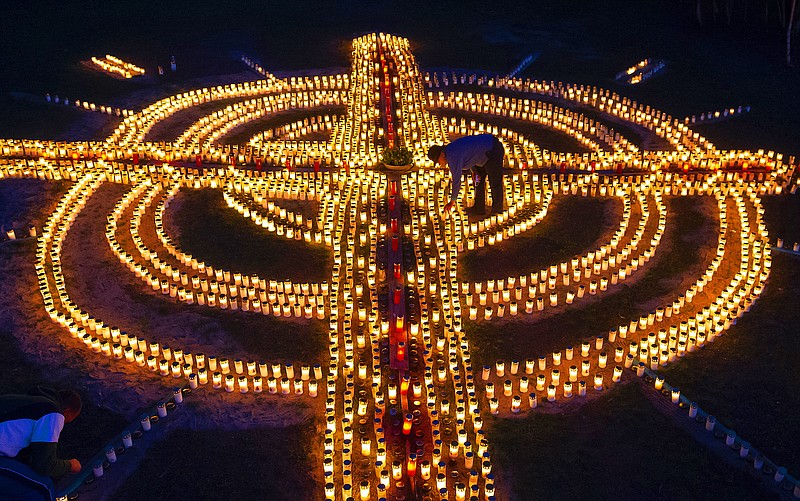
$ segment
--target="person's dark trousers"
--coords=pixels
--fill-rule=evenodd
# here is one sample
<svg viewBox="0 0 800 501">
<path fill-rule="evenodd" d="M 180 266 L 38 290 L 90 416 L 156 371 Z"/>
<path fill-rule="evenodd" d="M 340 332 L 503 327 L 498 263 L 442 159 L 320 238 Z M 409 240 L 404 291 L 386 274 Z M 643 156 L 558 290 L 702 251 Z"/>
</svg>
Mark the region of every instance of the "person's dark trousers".
<svg viewBox="0 0 800 501">
<path fill-rule="evenodd" d="M 485 209 L 486 191 L 486 183 L 487 173 L 484 166 L 475 166 L 474 169 L 477 175 L 478 180 L 477 181 L 475 197 L 473 208 L 474 211 L 479 211 L 482 215 Z"/>
<path fill-rule="evenodd" d="M 48 477 L 37 474 L 27 465 L 13 458 L 0 457 L 0 499 L 19 501 L 51 501 L 55 499 L 55 492 L 52 480 Z"/>
<path fill-rule="evenodd" d="M 486 194 L 486 179 L 488 179 L 493 201 L 492 210 L 492 214 L 497 214 L 503 211 L 504 192 L 503 185 L 503 162 L 505 154 L 504 148 L 501 142 L 495 138 L 494 145 L 488 154 L 488 159 L 484 166 L 476 166 L 475 169 L 479 177 L 479 183 L 476 189 L 475 203 L 474 207 L 481 209 L 485 208 Z"/>
</svg>

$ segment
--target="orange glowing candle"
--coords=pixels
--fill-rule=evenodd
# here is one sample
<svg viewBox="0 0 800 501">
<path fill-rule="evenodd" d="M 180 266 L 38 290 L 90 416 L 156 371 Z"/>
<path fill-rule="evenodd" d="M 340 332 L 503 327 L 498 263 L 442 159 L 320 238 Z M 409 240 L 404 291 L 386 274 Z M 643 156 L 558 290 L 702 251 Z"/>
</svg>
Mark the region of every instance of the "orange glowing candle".
<svg viewBox="0 0 800 501">
<path fill-rule="evenodd" d="M 402 431 L 404 435 L 409 435 L 412 427 L 412 420 L 413 416 L 411 413 L 407 413 L 404 419 Z"/>
<path fill-rule="evenodd" d="M 407 462 L 407 469 L 408 477 L 411 478 L 415 477 L 417 466 L 417 458 L 415 453 L 410 453 Z"/>
</svg>

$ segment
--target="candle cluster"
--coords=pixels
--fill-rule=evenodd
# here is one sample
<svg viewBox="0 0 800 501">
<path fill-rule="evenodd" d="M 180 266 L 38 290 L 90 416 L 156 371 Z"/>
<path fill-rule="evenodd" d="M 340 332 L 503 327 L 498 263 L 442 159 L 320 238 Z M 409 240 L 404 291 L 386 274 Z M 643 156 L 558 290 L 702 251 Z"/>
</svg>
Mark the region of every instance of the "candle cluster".
<svg viewBox="0 0 800 501">
<path fill-rule="evenodd" d="M 282 364 L 237 360 L 200 353 L 193 354 L 179 347 L 171 347 L 124 332 L 96 318 L 71 301 L 60 263 L 61 249 L 69 227 L 92 195 L 109 177 L 108 166 L 99 165 L 93 169 L 87 167 L 74 187 L 68 192 L 46 224 L 39 242 L 36 267 L 41 291 L 49 316 L 94 352 L 145 367 L 166 377 L 187 379 L 191 387 L 212 383 L 212 387 L 245 393 L 249 391 L 288 394 L 301 394 L 307 391 L 311 397 L 316 395 L 318 382 L 323 376 L 322 368 L 303 364 L 297 375 L 292 363 Z M 143 245 L 138 231 L 140 218 L 149 204 L 161 191 L 159 185 L 152 186 L 143 173 L 129 173 L 127 180 L 138 185 L 118 203 L 109 219 L 106 235 L 113 250 L 123 263 L 156 291 L 184 301 L 232 309 L 252 307 L 256 303 L 255 280 L 249 288 L 244 283 L 255 279 L 235 273 L 232 279 L 229 272 L 211 268 L 213 278 L 220 277 L 220 283 L 192 276 L 192 286 L 199 282 L 199 292 L 183 288 L 188 282 L 186 273 L 158 258 L 156 254 Z M 277 297 L 271 308 L 261 311 L 285 316 L 309 314 L 309 308 L 324 291 L 325 285 L 300 308 L 297 303 L 276 302 L 311 292 L 320 287 L 270 280 L 268 297 Z M 115 237 L 121 214 L 138 198 L 142 198 L 134 210 L 130 226 L 131 237 L 145 261 L 136 261 L 131 254 L 124 251 Z M 321 300 L 313 314 L 323 316 Z M 259 288 L 267 282 L 256 277 Z M 205 291 L 206 286 L 212 287 L 209 293 Z"/>
<path fill-rule="evenodd" d="M 738 183 L 725 184 L 711 184 L 685 194 L 711 194 L 716 198 L 719 209 L 719 227 L 717 251 L 703 275 L 672 302 L 599 336 L 592 342 L 584 342 L 579 349 L 570 347 L 550 355 L 524 361 L 524 373 L 519 361 L 497 361 L 494 368 L 485 365 L 482 376 L 490 406 L 500 413 L 501 405 L 512 412 L 519 412 L 519 401 L 526 397 L 531 408 L 546 397 L 548 401 L 574 396 L 577 383 L 577 395 L 583 395 L 587 384 L 601 390 L 620 379 L 624 370 L 640 362 L 654 369 L 669 364 L 712 341 L 730 327 L 736 319 L 747 311 L 760 294 L 771 265 L 766 227 L 762 219 L 763 208 L 755 191 Z M 683 192 L 679 182 L 670 186 L 670 192 Z M 571 361 L 567 372 L 561 365 Z M 504 394 L 494 393 L 502 385 Z M 662 232 L 665 220 L 658 224 Z M 559 271 L 554 265 L 549 271 Z"/>
<path fill-rule="evenodd" d="M 541 96 L 548 101 L 554 98 L 582 106 L 586 106 L 644 128 L 667 141 L 672 149 L 647 151 L 616 148 L 616 144 L 624 139 L 620 134 L 606 129 L 604 134 L 614 147 L 614 151 L 597 150 L 588 155 L 571 153 L 559 153 L 556 158 L 541 166 L 547 167 L 558 166 L 584 170 L 607 169 L 622 165 L 629 169 L 649 171 L 672 170 L 694 170 L 709 171 L 729 169 L 757 169 L 765 171 L 759 181 L 771 180 L 783 183 L 779 178 L 786 176 L 791 177 L 794 160 L 785 163 L 782 154 L 769 151 L 759 150 L 755 152 L 738 150 L 722 151 L 697 133 L 691 130 L 688 125 L 666 113 L 621 96 L 613 92 L 596 87 L 556 82 L 532 81 L 528 79 L 497 79 L 474 75 L 440 74 L 435 73 L 425 75 L 425 81 L 432 89 L 467 83 L 494 93 L 493 89 Z M 506 106 L 505 97 L 494 100 L 504 102 L 499 106 L 502 113 L 510 113 L 511 100 Z M 528 158 L 517 158 L 515 164 L 521 166 Z M 429 93 L 429 99 L 439 99 L 438 93 Z M 573 119 L 573 126 L 580 122 Z"/>
<path fill-rule="evenodd" d="M 351 74 L 274 79 L 201 89 L 170 96 L 126 117 L 105 142 L 73 143 L 0 139 L 0 178 L 25 177 L 73 182 L 46 223 L 37 242 L 36 265 L 39 287 L 48 315 L 85 349 L 193 386 L 206 385 L 229 392 L 319 396 L 326 426 L 320 452 L 326 500 L 400 498 L 422 490 L 438 500 L 493 499 L 496 490 L 492 455 L 482 419 L 485 414 L 516 414 L 540 405 L 604 390 L 629 371 L 665 366 L 717 339 L 758 299 L 772 264 L 760 196 L 782 192 L 793 179 L 794 160 L 772 152 L 722 151 L 671 116 L 597 87 L 472 75 L 420 74 L 406 39 L 374 33 L 354 40 Z M 70 228 L 100 187 L 111 183 L 131 185 L 106 216 L 105 238 L 120 264 L 162 300 L 261 315 L 328 321 L 328 361 L 319 365 L 242 360 L 231 354 L 190 353 L 186 346 L 169 346 L 145 333 L 129 333 L 92 315 L 91 306 L 74 303 L 62 265 L 62 250 Z M 524 360 L 500 360 L 475 370 L 464 321 L 489 321 L 508 316 L 539 315 L 606 294 L 650 264 L 670 223 L 665 198 L 673 196 L 712 197 L 717 207 L 718 243 L 703 275 L 670 301 L 575 346 Z M 249 274 L 183 251 L 172 237 L 170 206 L 182 190 L 219 189 L 228 208 L 253 224 L 253 230 L 330 249 L 332 260 L 330 279 L 315 284 Z M 612 197 L 621 203 L 620 222 L 596 248 L 523 274 L 468 283 L 457 276 L 460 253 L 502 243 L 537 226 L 559 196 Z M 413 151 L 416 166 L 432 167 L 425 154 L 429 145 L 474 132 L 492 132 L 505 143 L 510 170 L 504 180 L 504 212 L 472 221 L 461 210 L 475 201 L 475 184 L 466 180 L 455 214 L 441 215 L 450 195 L 448 171 L 427 168 L 402 175 L 372 170 L 383 147 L 402 144 Z M 549 127 L 576 139 L 589 153 L 564 153 L 545 150 L 519 131 L 492 123 L 492 116 Z M 154 126 L 180 112 L 205 103 L 219 103 L 218 109 L 197 119 L 172 143 L 144 141 Z M 218 144 L 238 128 L 275 113 L 300 110 L 307 114 L 253 136 L 246 146 Z M 661 136 L 669 150 L 643 151 L 598 118 L 605 114 Z M 308 141 L 308 135 L 329 131 L 330 141 Z M 315 108 L 346 107 L 343 116 Z M 446 89 L 452 84 L 474 88 Z"/>
<path fill-rule="evenodd" d="M 276 84 L 281 85 L 278 78 L 268 71 L 255 61 L 246 55 L 241 55 L 241 62 L 259 74 L 266 78 L 266 80 Z"/>
<path fill-rule="evenodd" d="M 701 113 L 700 116 L 693 115 L 684 119 L 684 123 L 694 123 L 710 121 L 714 121 L 739 115 L 750 112 L 750 106 L 739 106 L 735 108 L 730 108 L 719 111 Z"/>
<path fill-rule="evenodd" d="M 666 209 L 660 191 L 650 190 L 646 180 L 644 187 L 634 183 L 602 184 L 586 179 L 568 179 L 566 183 L 560 183 L 557 176 L 550 180 L 544 178 L 544 182 L 552 182 L 552 190 L 547 197 L 548 202 L 554 193 L 591 195 L 620 193 L 623 200 L 623 214 L 618 228 L 607 243 L 585 254 L 526 275 L 495 279 L 483 282 L 461 283 L 461 293 L 469 312 L 470 319 L 500 317 L 506 314 L 513 316 L 523 312 L 530 314 L 551 307 L 572 303 L 585 297 L 595 296 L 624 281 L 647 263 L 655 254 L 666 226 Z M 481 232 L 477 238 L 467 240 L 466 249 L 491 245 L 509 238 L 536 224 L 541 217 L 533 221 L 508 223 L 496 228 L 477 222 L 456 224 L 456 243 L 464 239 L 457 234 L 462 231 L 468 235 Z M 629 225 L 633 211 L 631 199 L 636 201 L 638 223 L 634 228 Z M 650 204 L 654 204 L 659 217 L 650 219 Z M 641 241 L 649 242 L 649 247 L 640 248 Z"/>
<path fill-rule="evenodd" d="M 117 116 L 128 116 L 136 113 L 132 110 L 104 105 L 99 105 L 86 101 L 76 100 L 74 102 L 74 106 L 79 109 L 111 115 L 113 114 Z M 45 96 L 45 101 L 49 103 L 53 102 L 57 104 L 62 103 L 65 105 L 69 105 L 69 99 L 67 98 L 62 99 L 56 94 L 53 98 L 48 92 Z"/>
<path fill-rule="evenodd" d="M 755 471 L 760 471 L 765 474 L 764 480 L 768 482 L 774 482 L 773 485 L 780 484 L 785 490 L 792 490 L 794 498 L 800 497 L 800 482 L 787 473 L 787 467 L 782 467 L 766 457 L 759 451 L 735 432 L 718 421 L 716 417 L 702 410 L 696 402 L 691 401 L 677 388 L 666 383 L 664 378 L 640 362 L 636 370 L 637 375 L 652 383 L 653 389 L 663 394 L 674 404 L 689 411 L 684 415 L 699 425 L 707 432 L 712 433 L 715 438 L 723 440 L 728 449 L 739 458 L 746 459 Z"/>
<path fill-rule="evenodd" d="M 126 62 L 112 55 L 106 54 L 104 58 L 92 57 L 91 59 L 92 63 L 104 71 L 123 77 L 127 79 L 136 76 L 140 76 L 145 74 L 145 70 L 131 63 Z"/>
<path fill-rule="evenodd" d="M 666 66 L 666 62 L 663 60 L 655 60 L 645 59 L 624 71 L 617 74 L 616 80 L 625 82 L 631 85 L 637 84 L 651 77 Z"/>
<path fill-rule="evenodd" d="M 415 163 L 422 164 L 428 161 L 425 154 L 429 145 L 444 142 L 446 135 L 440 123 L 426 112 L 427 105 L 424 95 L 424 86 L 407 39 L 383 34 L 370 34 L 354 40 L 352 53 L 353 65 L 350 78 L 351 86 L 346 119 L 334 129 L 331 142 L 335 152 L 342 152 L 343 159 L 371 167 L 376 165 L 385 139 L 387 146 L 393 146 L 395 142 L 404 145 L 414 153 Z M 386 110 L 391 115 L 386 118 Z"/>
</svg>

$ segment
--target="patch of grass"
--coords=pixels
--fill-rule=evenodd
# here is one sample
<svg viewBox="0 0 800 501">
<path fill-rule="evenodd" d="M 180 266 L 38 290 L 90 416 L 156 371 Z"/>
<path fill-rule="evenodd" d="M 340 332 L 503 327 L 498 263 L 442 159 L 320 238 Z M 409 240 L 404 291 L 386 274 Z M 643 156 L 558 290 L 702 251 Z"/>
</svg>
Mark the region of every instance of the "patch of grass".
<svg viewBox="0 0 800 501">
<path fill-rule="evenodd" d="M 621 204 L 618 199 L 610 198 L 570 196 L 555 196 L 545 219 L 532 229 L 497 245 L 466 252 L 459 257 L 460 273 L 464 280 L 473 281 L 482 281 L 501 277 L 526 275 L 585 251 L 593 245 L 606 233 L 610 234 L 622 213 Z"/>
<path fill-rule="evenodd" d="M 220 190 L 203 189 L 199 190 L 185 190 L 180 193 L 181 202 L 174 214 L 174 222 L 180 229 L 178 244 L 183 251 L 217 267 L 228 269 L 234 268 L 244 274 L 257 274 L 262 277 L 301 282 L 320 282 L 329 280 L 332 266 L 330 253 L 324 247 L 290 240 L 272 235 L 226 206 Z"/>
<path fill-rule="evenodd" d="M 716 416 L 720 422 L 731 428 L 770 458 L 794 472 L 800 471 L 800 454 L 792 439 L 800 434 L 800 422 L 796 419 L 800 412 L 800 384 L 796 364 L 796 355 L 800 350 L 800 338 L 797 334 L 800 323 L 800 298 L 797 286 L 800 281 L 800 259 L 774 251 L 770 277 L 760 299 L 725 335 L 695 354 L 664 370 L 666 381 L 682 390 L 687 397 L 696 401 L 702 409 Z M 765 198 L 766 211 L 765 219 L 773 235 L 779 235 L 783 231 L 797 239 L 800 226 L 800 205 L 795 197 Z"/>
<path fill-rule="evenodd" d="M 316 440 L 313 426 L 298 425 L 280 428 L 261 428 L 239 431 L 207 431 L 183 430 L 175 431 L 164 441 L 154 444 L 139 467 L 114 493 L 114 498 L 121 500 L 158 499 L 245 499 L 300 500 L 320 499 L 322 487 L 314 481 L 311 471 L 314 467 L 312 445 Z M 169 481 L 151 481 L 168 477 Z"/>
<path fill-rule="evenodd" d="M 75 110 L 73 106 L 58 106 L 45 104 L 44 95 L 42 95 L 42 104 L 19 101 L 8 96 L 0 96 L 0 137 L 6 138 L 21 139 L 33 138 L 45 140 L 62 140 L 72 124 L 81 118 L 82 112 Z"/>
<path fill-rule="evenodd" d="M 669 211 L 667 231 L 671 232 L 676 240 L 672 252 L 658 249 L 663 255 L 642 271 L 642 275 L 631 285 L 623 284 L 612 294 L 603 296 L 597 301 L 585 306 L 578 304 L 564 308 L 561 313 L 538 320 L 511 320 L 500 323 L 465 321 L 466 329 L 474 343 L 473 355 L 480 364 L 490 364 L 499 359 L 515 358 L 521 360 L 531 357 L 537 357 L 579 342 L 592 336 L 605 333 L 611 328 L 651 310 L 643 305 L 654 298 L 671 293 L 677 296 L 674 278 L 686 275 L 696 278 L 693 273 L 706 269 L 702 259 L 703 246 L 693 241 L 699 235 L 707 235 L 713 231 L 714 222 L 705 217 L 696 197 L 666 197 Z M 559 262 L 559 259 L 542 257 L 550 262 Z"/>
<path fill-rule="evenodd" d="M 711 499 L 769 499 L 768 495 L 758 481 L 740 473 L 709 452 L 652 407 L 636 385 L 628 384 L 617 387 L 605 397 L 586 404 L 577 413 L 563 415 L 532 413 L 521 419 L 492 419 L 489 431 L 493 456 L 500 467 L 501 483 L 510 483 L 511 500 L 544 499 L 693 499 L 700 497 Z"/>
<path fill-rule="evenodd" d="M 41 206 L 42 202 L 56 199 L 64 193 L 68 186 L 68 182 L 47 182 L 35 179 L 26 178 L 22 179 L 15 178 L 3 180 L 0 184 L 0 227 L 7 229 L 13 227 L 18 231 L 25 229 L 22 225 L 31 225 L 45 218 L 47 214 L 40 214 L 45 208 Z"/>
</svg>

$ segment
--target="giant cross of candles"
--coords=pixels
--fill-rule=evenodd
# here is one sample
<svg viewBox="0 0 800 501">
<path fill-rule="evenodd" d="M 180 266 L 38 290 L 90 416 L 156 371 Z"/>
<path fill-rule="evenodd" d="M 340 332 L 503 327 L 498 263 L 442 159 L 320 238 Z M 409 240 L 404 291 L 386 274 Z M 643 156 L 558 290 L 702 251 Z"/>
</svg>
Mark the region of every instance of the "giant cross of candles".
<svg viewBox="0 0 800 501">
<path fill-rule="evenodd" d="M 267 80 L 191 91 L 164 99 L 124 119 L 107 141 L 82 144 L 28 140 L 0 140 L 0 178 L 29 177 L 73 182 L 38 236 L 36 270 L 46 312 L 78 344 L 93 352 L 170 377 L 231 392 L 305 395 L 320 402 L 325 418 L 320 454 L 326 499 L 491 499 L 495 494 L 493 464 L 482 415 L 521 413 L 548 401 L 578 398 L 618 382 L 624 370 L 644 363 L 653 369 L 676 361 L 723 334 L 759 295 L 770 270 L 769 240 L 759 196 L 788 189 L 794 168 L 775 152 L 722 151 L 670 116 L 600 89 L 566 84 L 419 72 L 406 39 L 373 33 L 354 40 L 351 74 Z M 105 238 L 117 259 L 152 292 L 188 304 L 254 314 L 329 320 L 329 362 L 326 366 L 239 360 L 235 354 L 204 354 L 148 338 L 147 332 L 126 332 L 72 300 L 61 262 L 61 248 L 72 224 L 100 186 L 113 183 L 132 186 L 107 217 Z M 474 368 L 462 317 L 481 322 L 504 316 L 540 315 L 608 293 L 649 265 L 668 224 L 664 196 L 713 196 L 719 213 L 717 249 L 701 278 L 649 313 L 572 347 L 526 360 L 499 360 L 491 366 Z M 170 237 L 164 214 L 180 189 L 220 188 L 229 207 L 276 236 L 328 247 L 333 255 L 332 277 L 323 283 L 300 283 L 215 267 L 182 251 Z M 542 221 L 554 196 L 619 197 L 625 209 L 617 230 L 599 247 L 539 270 L 472 283 L 458 279 L 458 254 L 514 238 Z M 448 173 L 433 169 L 425 154 L 428 146 L 456 135 L 487 131 L 497 134 L 507 146 L 509 167 L 503 195 L 508 208 L 501 214 L 472 221 L 458 208 L 453 216 L 440 215 L 448 196 Z M 491 125 L 493 115 L 553 127 L 586 145 L 590 154 L 565 154 L 541 149 L 521 132 Z M 145 141 L 153 126 L 184 109 L 223 99 L 233 102 L 197 120 L 171 144 Z M 221 146 L 218 141 L 239 126 L 278 111 L 309 109 L 309 117 L 256 135 L 246 146 Z M 650 130 L 669 145 L 665 151 L 643 151 L 580 110 L 590 108 Z M 403 176 L 371 170 L 387 144 L 410 147 L 421 170 Z M 343 115 L 312 115 L 315 107 L 345 106 Z M 304 135 L 330 130 L 330 141 L 302 141 Z M 475 197 L 474 185 L 466 183 L 462 206 Z M 305 201 L 304 210 L 287 210 L 286 200 Z M 447 117 L 450 110 L 475 114 L 476 119 Z M 595 171 L 624 168 L 626 174 L 613 176 Z"/>
</svg>

